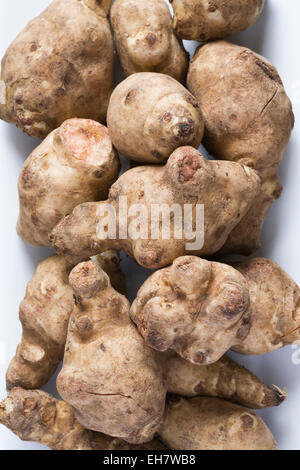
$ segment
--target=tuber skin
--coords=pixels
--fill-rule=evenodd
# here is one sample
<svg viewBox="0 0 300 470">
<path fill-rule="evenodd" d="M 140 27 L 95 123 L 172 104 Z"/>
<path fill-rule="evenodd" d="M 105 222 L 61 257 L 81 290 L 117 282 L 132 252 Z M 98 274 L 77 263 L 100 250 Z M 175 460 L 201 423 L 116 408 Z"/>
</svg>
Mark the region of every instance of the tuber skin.
<svg viewBox="0 0 300 470">
<path fill-rule="evenodd" d="M 291 103 L 285 92 L 282 82 L 275 67 L 263 57 L 246 48 L 223 41 L 217 41 L 199 48 L 191 62 L 188 75 L 188 88 L 198 100 L 205 120 L 204 146 L 217 160 L 230 160 L 245 164 L 257 171 L 262 179 L 261 191 L 250 210 L 230 235 L 220 254 L 222 255 L 234 253 L 248 255 L 256 251 L 260 246 L 260 234 L 265 217 L 271 204 L 280 197 L 282 188 L 278 179 L 278 171 L 294 125 L 294 117 Z"/>
<path fill-rule="evenodd" d="M 224 244 L 230 233 L 248 211 L 260 189 L 260 181 L 256 173 L 248 167 L 232 162 L 208 161 L 196 150 L 191 147 L 181 147 L 173 153 L 165 166 L 142 166 L 131 169 L 121 176 L 111 188 L 108 201 L 97 203 L 86 203 L 75 208 L 72 214 L 66 217 L 56 226 L 51 235 L 52 244 L 60 254 L 80 257 L 84 259 L 110 249 L 123 250 L 145 268 L 154 269 L 169 265 L 175 258 L 188 254 L 190 247 L 186 245 L 186 233 L 182 233 L 182 239 L 175 239 L 173 227 L 169 239 L 155 239 L 151 236 L 150 223 L 152 204 L 166 204 L 169 208 L 174 204 L 179 204 L 182 209 L 184 204 L 191 204 L 194 210 L 197 204 L 203 204 L 205 213 L 204 228 L 204 246 L 199 249 L 191 248 L 190 253 L 202 256 L 210 255 L 218 251 Z M 120 197 L 126 196 L 128 208 L 137 203 L 142 204 L 148 209 L 149 215 L 148 220 L 141 220 L 141 237 L 134 240 L 128 231 L 126 240 L 120 236 L 120 231 L 126 232 L 126 218 L 123 213 L 119 213 Z M 99 228 L 101 208 L 107 207 L 107 202 L 115 209 L 117 222 L 116 239 L 105 236 Z M 115 224 L 110 218 L 102 216 L 110 223 Z"/>
<path fill-rule="evenodd" d="M 268 353 L 300 340 L 300 290 L 298 285 L 273 261 L 263 258 L 255 258 L 234 266 L 245 278 L 248 283 L 251 301 L 252 313 L 252 326 L 249 334 L 242 344 L 234 347 L 234 350 L 243 354 L 251 354 L 258 355 Z"/>
<path fill-rule="evenodd" d="M 251 372 L 244 367 L 234 361 L 227 356 L 223 356 L 219 361 L 209 365 L 195 365 L 183 359 L 173 352 L 159 354 L 159 358 L 163 361 L 165 378 L 167 385 L 168 393 L 188 397 L 202 396 L 203 397 L 216 397 L 228 400 L 246 407 L 254 409 L 263 409 L 269 407 L 278 406 L 287 398 L 287 393 L 275 386 L 270 387 L 262 382 Z"/>
<path fill-rule="evenodd" d="M 96 201 L 106 199 L 111 185 L 117 178 L 120 168 L 120 163 L 118 155 L 113 146 L 106 127 L 92 120 L 80 119 L 72 119 L 64 122 L 61 127 L 52 132 L 32 153 L 25 162 L 19 180 L 19 186 L 20 213 L 17 226 L 17 230 L 22 239 L 32 245 L 49 245 L 49 235 L 56 224 L 79 204 L 89 201 Z"/>
<path fill-rule="evenodd" d="M 109 132 L 114 145 L 120 153 L 137 162 L 160 163 L 166 161 L 176 148 L 187 145 L 198 148 L 202 140 L 204 129 L 203 118 L 197 101 L 181 84 L 169 76 L 157 73 L 144 72 L 132 75 L 118 85 L 113 92 L 109 104 L 107 118 Z"/>
<path fill-rule="evenodd" d="M 195 40 L 201 42 L 217 39 L 222 39 L 230 35 L 238 33 L 247 29 L 257 21 L 264 7 L 265 0 L 189 0 L 169 0 L 173 7 L 174 11 L 174 18 L 173 25 L 176 35 L 182 39 Z"/>
<path fill-rule="evenodd" d="M 6 376 L 7 389 L 9 390 L 17 386 L 27 389 L 40 388 L 49 381 L 63 358 L 67 334 L 69 319 L 74 307 L 73 292 L 68 282 L 69 274 L 74 266 L 68 263 L 64 257 L 54 255 L 41 262 L 38 266 L 34 275 L 28 284 L 25 297 L 20 306 L 20 319 L 23 329 L 22 338 L 15 355 L 8 368 Z M 102 254 L 100 262 L 103 270 L 110 276 L 116 290 L 123 290 L 125 281 L 119 266 L 119 259 L 118 252 L 111 251 Z"/>
<path fill-rule="evenodd" d="M 169 402 L 166 408 L 165 418 L 159 434 L 164 443 L 172 449 L 179 450 L 277 450 L 277 445 L 271 432 L 261 418 L 248 409 L 217 398 L 194 398 L 187 400 L 174 397 Z"/>
<path fill-rule="evenodd" d="M 6 426 L 20 438 L 25 441 L 34 441 L 44 445 L 54 450 L 162 450 L 166 448 L 157 439 L 143 445 L 131 445 L 119 439 L 115 439 L 105 435 L 84 429 L 74 416 L 74 412 L 71 406 L 64 402 L 56 399 L 45 392 L 38 390 L 25 390 L 21 388 L 14 388 L 9 394 L 7 398 L 0 403 L 0 423 Z"/>
<path fill-rule="evenodd" d="M 130 443 L 135 444 L 151 441 L 163 418 L 166 391 L 162 369 L 156 360 L 154 351 L 147 347 L 129 317 L 129 304 L 126 298 L 115 291 L 110 285 L 109 278 L 98 265 L 91 261 L 77 265 L 70 274 L 70 284 L 73 290 L 77 305 L 70 319 L 63 365 L 57 380 L 57 388 L 62 398 L 74 408 L 76 418 L 86 428 L 120 438 Z"/>
<path fill-rule="evenodd" d="M 127 292 L 125 276 L 120 266 L 121 260 L 120 255 L 117 251 L 113 250 L 109 250 L 97 256 L 96 260 L 99 265 L 104 272 L 109 276 L 112 287 L 122 295 L 126 296 Z"/>
<path fill-rule="evenodd" d="M 111 0 L 54 0 L 42 14 L 30 22 L 9 47 L 3 59 L 0 86 L 0 118 L 16 125 L 29 135 L 43 139 L 52 131 L 60 126 L 65 120 L 76 117 L 93 119 L 100 122 L 105 122 L 108 103 L 112 89 L 114 53 L 112 36 L 107 18 Z"/>
<path fill-rule="evenodd" d="M 194 256 L 185 256 L 175 260 L 171 266 L 155 272 L 146 281 L 140 289 L 130 311 L 131 318 L 137 326 L 147 345 L 159 351 L 175 350 L 182 358 L 195 364 L 204 365 L 212 364 L 218 360 L 233 346 L 242 343 L 249 333 L 251 325 L 251 312 L 248 286 L 244 278 L 238 271 L 231 267 L 223 264 L 207 261 Z"/>
<path fill-rule="evenodd" d="M 117 49 L 120 59 L 125 77 L 138 72 L 156 72 L 165 74 L 170 76 L 181 82 L 185 80 L 188 67 L 189 57 L 187 53 L 183 48 L 182 41 L 177 38 L 173 31 L 172 24 L 172 18 L 168 7 L 164 0 L 116 0 L 112 6 L 110 17 Z"/>
</svg>

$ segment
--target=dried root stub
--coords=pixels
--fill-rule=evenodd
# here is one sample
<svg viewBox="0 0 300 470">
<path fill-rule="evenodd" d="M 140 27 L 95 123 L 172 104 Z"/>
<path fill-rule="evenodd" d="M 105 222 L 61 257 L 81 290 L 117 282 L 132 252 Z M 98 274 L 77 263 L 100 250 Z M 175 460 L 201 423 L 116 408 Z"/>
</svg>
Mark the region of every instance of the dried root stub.
<svg viewBox="0 0 300 470">
<path fill-rule="evenodd" d="M 222 39 L 227 36 L 238 33 L 249 28 L 257 21 L 264 7 L 265 0 L 189 0 L 169 0 L 173 7 L 174 11 L 174 17 L 173 26 L 177 36 L 184 39 L 191 40 L 196 40 L 202 42 L 215 39 Z"/>
<path fill-rule="evenodd" d="M 28 389 L 40 388 L 48 382 L 57 368 L 59 363 L 63 359 L 69 319 L 74 307 L 73 291 L 69 284 L 68 279 L 73 266 L 66 261 L 64 257 L 55 255 L 41 262 L 38 266 L 34 275 L 27 286 L 26 295 L 20 306 L 20 319 L 23 329 L 22 339 L 17 351 L 8 368 L 6 376 L 7 389 L 18 386 Z M 110 251 L 101 255 L 100 263 L 104 271 L 109 275 L 114 286 L 120 292 L 124 290 L 125 280 L 120 269 L 118 252 Z"/>
<path fill-rule="evenodd" d="M 30 22 L 9 47 L 3 59 L 0 86 L 0 118 L 8 122 L 15 124 L 28 134 L 35 137 L 43 138 L 69 118 L 90 118 L 100 122 L 105 122 L 108 103 L 112 89 L 114 53 L 112 36 L 106 15 L 112 0 L 54 0 L 42 14 Z"/>
<path fill-rule="evenodd" d="M 173 352 L 159 354 L 159 358 L 163 363 L 165 378 L 167 385 L 168 393 L 185 397 L 194 397 L 198 396 L 207 397 L 216 397 L 225 399 L 252 409 L 261 409 L 280 405 L 287 397 L 286 390 L 280 390 L 277 386 L 270 387 L 265 384 L 251 372 L 225 355 L 218 361 L 209 365 L 195 365 L 183 359 Z"/>
<path fill-rule="evenodd" d="M 110 17 L 117 49 L 122 66 L 123 72 L 126 77 L 137 72 L 158 72 L 171 76 L 180 82 L 184 82 L 187 73 L 189 57 L 182 44 L 182 41 L 177 38 L 173 31 L 172 24 L 172 18 L 168 7 L 164 0 L 124 0 L 116 0 L 113 4 L 110 15 Z"/>
<path fill-rule="evenodd" d="M 229 160 L 245 164 L 258 171 L 262 181 L 261 191 L 254 202 L 253 206 L 231 234 L 222 250 L 221 254 L 234 253 L 249 255 L 260 247 L 260 234 L 265 217 L 270 205 L 279 197 L 282 189 L 278 179 L 278 171 L 294 125 L 294 117 L 290 100 L 287 96 L 280 77 L 275 67 L 263 57 L 246 48 L 223 41 L 217 41 L 199 48 L 191 62 L 188 77 L 188 87 L 199 102 L 205 121 L 204 145 L 211 154 L 219 160 Z"/>
<path fill-rule="evenodd" d="M 193 398 L 189 400 L 184 399 L 180 399 L 176 397 L 168 403 L 162 428 L 160 429 L 159 434 L 165 444 L 172 449 L 181 450 L 276 450 L 277 445 L 271 432 L 261 418 L 246 408 L 230 403 L 224 400 L 213 398 Z"/>
<path fill-rule="evenodd" d="M 77 305 L 70 319 L 63 366 L 57 380 L 58 391 L 64 400 L 74 407 L 76 417 L 84 427 L 126 440 L 131 443 L 137 444 L 150 441 L 161 424 L 164 410 L 166 391 L 161 366 L 157 363 L 154 351 L 147 347 L 129 316 L 129 304 L 126 298 L 115 291 L 110 285 L 108 276 L 94 262 L 80 263 L 70 274 L 70 284 L 73 290 Z"/>
<path fill-rule="evenodd" d="M 234 347 L 237 352 L 245 354 L 265 354 L 300 340 L 300 290 L 298 285 L 289 277 L 287 273 L 274 262 L 264 258 L 256 258 L 234 266 L 244 277 L 248 284 L 251 302 L 252 314 L 252 326 L 249 334 L 242 343 Z"/>
<path fill-rule="evenodd" d="M 6 426 L 19 437 L 22 441 L 33 441 L 44 445 L 55 450 L 161 450 L 166 449 L 159 441 L 155 440 L 143 445 L 131 445 L 119 439 L 115 439 L 100 433 L 95 432 L 84 429 L 74 416 L 74 412 L 71 406 L 64 402 L 56 399 L 50 395 L 40 390 L 25 390 L 21 388 L 14 388 L 9 394 L 7 398 L 0 403 L 0 423 Z"/>
<path fill-rule="evenodd" d="M 143 267 L 157 269 L 169 264 L 178 257 L 190 253 L 202 256 L 210 255 L 218 251 L 223 246 L 231 232 L 250 208 L 260 189 L 260 181 L 255 171 L 247 167 L 234 162 L 208 161 L 198 151 L 191 147 L 181 147 L 172 154 L 165 166 L 139 166 L 128 171 L 111 187 L 108 202 L 82 204 L 75 208 L 72 214 L 64 218 L 52 232 L 51 240 L 58 253 L 85 258 L 110 249 L 123 250 Z M 182 216 L 181 231 L 181 239 L 178 235 L 178 224 L 175 232 L 172 222 L 170 229 L 170 236 L 166 237 L 161 232 L 154 236 L 151 228 L 151 220 L 156 217 L 152 212 L 153 206 L 172 210 L 173 204 L 178 204 L 183 216 L 185 205 L 189 204 L 193 211 L 192 217 L 197 226 L 195 214 L 201 204 L 204 205 L 204 225 L 200 214 L 198 226 L 191 237 L 186 231 Z M 136 218 L 128 215 L 127 209 L 123 210 L 123 196 L 126 196 L 128 210 L 135 204 L 141 204 L 145 212 Z M 106 227 L 116 229 L 115 238 L 107 237 Z M 107 203 L 116 211 L 116 224 L 112 214 L 107 212 Z M 132 236 L 130 228 L 132 220 L 136 230 L 134 234 L 138 233 L 138 237 Z M 192 219 L 190 213 L 188 220 Z"/>
<path fill-rule="evenodd" d="M 19 235 L 27 242 L 32 245 L 49 245 L 49 235 L 56 224 L 79 204 L 89 201 L 97 201 L 106 199 L 111 185 L 117 179 L 120 168 L 120 163 L 118 155 L 114 149 L 106 127 L 92 120 L 78 119 L 71 119 L 63 123 L 61 127 L 52 132 L 32 153 L 25 162 L 19 180 L 19 190 L 20 212 L 17 228 Z"/>
<path fill-rule="evenodd" d="M 169 76 L 158 73 L 144 73 L 133 74 L 118 85 L 113 92 L 110 100 L 107 117 L 109 132 L 114 145 L 119 152 L 131 159 L 139 162 L 160 163 L 166 161 L 173 151 L 180 146 L 189 145 L 198 148 L 202 140 L 204 129 L 204 123 L 198 103 L 192 95 L 178 82 Z"/>
<path fill-rule="evenodd" d="M 130 313 L 146 343 L 151 347 L 159 351 L 175 350 L 181 357 L 195 364 L 212 364 L 222 357 L 232 346 L 241 344 L 248 334 L 251 326 L 251 313 L 249 293 L 247 283 L 242 275 L 232 267 L 217 263 L 211 262 L 192 256 L 176 258 L 173 265 L 156 272 L 148 278 L 139 291 Z"/>
</svg>

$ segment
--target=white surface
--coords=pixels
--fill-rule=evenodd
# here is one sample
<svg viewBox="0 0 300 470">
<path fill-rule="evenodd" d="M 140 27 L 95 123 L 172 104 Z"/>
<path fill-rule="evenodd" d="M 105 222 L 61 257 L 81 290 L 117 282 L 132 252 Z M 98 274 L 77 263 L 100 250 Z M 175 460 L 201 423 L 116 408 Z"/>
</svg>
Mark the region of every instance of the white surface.
<svg viewBox="0 0 300 470">
<path fill-rule="evenodd" d="M 234 37 L 232 41 L 251 48 L 265 56 L 276 65 L 283 80 L 288 94 L 292 98 L 296 120 L 296 126 L 280 172 L 281 181 L 284 187 L 282 198 L 272 206 L 265 224 L 262 241 L 264 246 L 260 254 L 276 261 L 300 284 L 299 250 L 300 230 L 299 208 L 300 148 L 300 78 L 299 55 L 300 32 L 299 28 L 300 8 L 300 0 L 267 0 L 265 11 L 257 24 L 246 32 Z M 24 295 L 26 285 L 39 261 L 46 257 L 50 251 L 46 249 L 29 247 L 18 238 L 15 231 L 15 225 L 18 214 L 17 179 L 24 160 L 39 142 L 23 134 L 12 125 L 0 122 L 0 195 L 2 220 L 0 235 L 2 251 L 2 266 L 0 272 L 1 323 L 0 334 L 0 398 L 5 397 L 5 372 L 19 342 L 21 330 L 18 318 L 18 305 Z M 299 399 L 300 385 L 300 351 L 289 347 L 269 355 L 258 357 L 237 356 L 238 361 L 248 365 L 258 375 L 268 383 L 288 388 L 289 398 L 281 407 L 263 411 L 259 413 L 271 428 L 279 444 L 280 449 L 300 449 L 300 404 Z M 51 0 L 4 0 L 0 6 L 0 56 L 2 57 L 7 47 L 30 19 L 38 14 L 49 4 Z M 0 450 L 17 449 L 44 449 L 44 447 L 33 443 L 23 443 L 4 427 L 0 425 Z M 148 274 L 142 268 L 138 268 L 130 261 L 126 261 L 125 268 L 129 285 L 140 285 Z M 54 378 L 45 390 L 54 392 L 55 388 Z M 184 42 L 189 51 L 193 52 L 196 44 Z M 293 354 L 299 364 L 295 365 L 292 361 Z M 134 296 L 133 288 L 130 295 Z"/>
</svg>

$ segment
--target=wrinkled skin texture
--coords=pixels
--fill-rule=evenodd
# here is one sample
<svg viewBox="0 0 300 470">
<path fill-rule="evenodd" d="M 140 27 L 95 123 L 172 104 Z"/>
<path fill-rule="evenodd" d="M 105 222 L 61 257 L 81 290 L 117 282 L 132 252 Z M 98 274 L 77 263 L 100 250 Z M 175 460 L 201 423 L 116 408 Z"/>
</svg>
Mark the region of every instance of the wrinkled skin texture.
<svg viewBox="0 0 300 470">
<path fill-rule="evenodd" d="M 77 305 L 70 319 L 63 366 L 57 380 L 57 387 L 62 398 L 74 408 L 76 417 L 84 427 L 123 439 L 127 442 L 137 444 L 150 441 L 160 425 L 163 417 L 166 391 L 161 367 L 157 362 L 153 351 L 147 347 L 129 317 L 129 304 L 126 298 L 115 291 L 110 285 L 108 276 L 92 261 L 78 265 L 71 273 L 70 279 Z"/>
<path fill-rule="evenodd" d="M 159 351 L 175 350 L 184 359 L 195 364 L 212 364 L 222 357 L 233 345 L 240 344 L 249 334 L 251 316 L 250 301 L 247 283 L 239 272 L 233 268 L 219 263 L 210 262 L 193 256 L 187 256 L 176 259 L 172 266 L 155 272 L 141 287 L 130 311 L 131 318 L 136 324 L 146 343 L 151 347 Z"/>
<path fill-rule="evenodd" d="M 20 438 L 25 441 L 33 441 L 44 445 L 54 450 L 161 450 L 166 448 L 159 441 L 155 440 L 143 445 L 130 445 L 119 439 L 115 439 L 105 435 L 84 429 L 80 423 L 76 420 L 72 407 L 66 403 L 56 399 L 44 392 L 39 390 L 25 390 L 21 388 L 14 388 L 9 394 L 7 398 L 0 403 L 0 423 L 6 426 Z"/>
<path fill-rule="evenodd" d="M 230 162 L 207 161 L 197 150 L 190 147 L 182 147 L 174 152 L 165 166 L 142 166 L 131 169 L 121 176 L 111 189 L 106 203 L 89 203 L 78 206 L 71 215 L 66 217 L 56 226 L 51 236 L 52 243 L 59 253 L 86 258 L 110 249 L 123 250 L 143 267 L 155 269 L 168 265 L 175 259 L 186 254 L 210 255 L 219 250 L 224 244 L 229 234 L 249 209 L 260 188 L 259 178 L 254 171 L 245 166 Z M 197 204 L 204 204 L 204 245 L 199 241 L 198 247 L 187 242 L 195 240 L 183 230 L 180 238 L 176 239 L 174 232 L 174 224 L 171 223 L 170 238 L 155 239 L 151 237 L 150 220 L 153 204 L 166 204 L 170 209 L 173 204 L 179 204 L 183 210 L 183 204 L 190 204 L 195 212 Z M 133 239 L 126 230 L 127 212 L 122 210 L 122 196 L 126 196 L 128 208 L 137 203 L 142 204 L 146 210 L 138 218 L 129 216 L 129 224 L 138 222 L 141 230 L 139 239 Z M 115 226 L 113 214 L 107 217 L 107 202 L 115 209 L 117 226 L 116 239 L 107 236 L 104 230 L 106 225 Z M 198 229 L 201 233 L 202 224 L 198 224 Z M 196 227 L 196 218 L 194 214 L 193 219 Z"/>
<path fill-rule="evenodd" d="M 175 36 L 172 26 L 172 18 L 169 9 L 164 0 L 122 0 L 116 0 L 113 4 L 111 11 L 110 17 L 118 52 L 122 66 L 123 72 L 126 77 L 137 72 L 157 72 L 169 75 L 181 82 L 185 81 L 188 65 L 188 54 L 184 49 L 181 41 Z"/>
<path fill-rule="evenodd" d="M 174 11 L 174 17 L 173 26 L 176 33 L 181 39 L 196 40 L 202 42 L 214 39 L 222 39 L 230 35 L 235 34 L 247 29 L 258 20 L 264 6 L 265 0 L 169 0 L 173 7 Z"/>
<path fill-rule="evenodd" d="M 8 368 L 6 376 L 7 389 L 20 386 L 26 389 L 40 388 L 48 382 L 57 368 L 59 363 L 63 359 L 69 319 L 74 307 L 73 291 L 69 285 L 68 278 L 73 265 L 69 264 L 64 258 L 56 255 L 41 262 L 38 266 L 34 275 L 28 284 L 25 297 L 20 306 L 20 319 L 23 329 L 22 339 L 17 351 Z M 104 271 L 108 274 L 115 289 L 121 292 L 124 290 L 125 280 L 119 265 L 119 257 L 117 252 L 111 250 L 102 254 L 98 261 Z"/>
<path fill-rule="evenodd" d="M 237 352 L 245 354 L 265 354 L 300 340 L 300 291 L 299 287 L 275 262 L 262 258 L 256 258 L 235 266 L 245 278 L 249 287 L 252 311 L 252 327 L 248 336 L 243 343 L 234 348 Z"/>
<path fill-rule="evenodd" d="M 54 0 L 48 8 L 41 15 L 30 22 L 9 47 L 3 59 L 0 87 L 0 118 L 16 125 L 28 134 L 35 137 L 44 138 L 66 120 L 73 117 L 93 119 L 100 122 L 105 122 L 108 103 L 112 88 L 114 50 L 110 28 L 106 15 L 111 2 L 106 0 L 102 2 L 95 0 Z M 107 11 L 102 8 L 101 3 Z"/>
<path fill-rule="evenodd" d="M 262 382 L 251 372 L 228 357 L 224 356 L 218 361 L 213 364 L 200 366 L 191 363 L 183 359 L 174 352 L 159 354 L 159 359 L 163 361 L 168 393 L 188 397 L 202 396 L 205 397 L 219 397 L 244 406 L 255 409 L 261 409 L 280 405 L 287 397 L 286 392 L 281 390 L 277 387 L 269 387 Z"/>
<path fill-rule="evenodd" d="M 170 401 L 166 408 L 165 419 L 162 427 L 158 433 L 166 445 L 172 449 L 179 450 L 276 450 L 277 446 L 274 437 L 261 418 L 246 408 L 215 398 L 193 398 L 189 400 L 175 398 L 174 401 Z"/>
<path fill-rule="evenodd" d="M 205 134 L 203 143 L 209 152 L 217 159 L 234 161 L 246 164 L 258 172 L 262 181 L 261 191 L 250 210 L 231 234 L 222 250 L 221 254 L 234 253 L 248 255 L 260 248 L 260 234 L 265 217 L 270 205 L 280 197 L 282 188 L 279 182 L 277 174 L 294 125 L 294 119 L 291 103 L 285 92 L 282 82 L 275 67 L 264 58 L 248 49 L 223 41 L 218 41 L 199 48 L 191 62 L 188 77 L 188 87 L 199 102 L 205 121 Z"/>
<path fill-rule="evenodd" d="M 198 148 L 202 140 L 204 129 L 203 118 L 197 102 L 191 94 L 178 82 L 167 75 L 146 72 L 132 75 L 118 85 L 112 94 L 108 109 L 107 120 L 110 136 L 114 145 L 119 152 L 131 159 L 139 162 L 160 163 L 168 159 L 171 154 L 176 148 L 187 145 Z"/>
<path fill-rule="evenodd" d="M 65 121 L 62 126 L 54 131 L 33 151 L 24 164 L 19 180 L 19 190 L 20 212 L 17 228 L 18 232 L 22 239 L 32 245 L 49 245 L 49 235 L 56 224 L 79 204 L 89 201 L 96 201 L 106 199 L 111 184 L 117 179 L 120 167 L 119 157 L 114 149 L 106 127 L 92 120 L 73 119 Z"/>
</svg>

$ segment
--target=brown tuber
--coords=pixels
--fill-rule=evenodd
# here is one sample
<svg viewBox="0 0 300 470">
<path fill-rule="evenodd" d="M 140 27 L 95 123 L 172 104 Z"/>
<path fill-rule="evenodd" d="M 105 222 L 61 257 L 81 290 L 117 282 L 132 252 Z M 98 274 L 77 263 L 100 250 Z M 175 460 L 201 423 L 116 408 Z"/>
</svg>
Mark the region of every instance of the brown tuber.
<svg viewBox="0 0 300 470">
<path fill-rule="evenodd" d="M 181 82 L 185 80 L 187 71 L 189 58 L 187 53 L 184 49 L 181 41 L 175 36 L 172 26 L 172 18 L 169 9 L 164 0 L 121 0 L 116 0 L 112 6 L 110 17 L 118 52 L 122 66 L 123 72 L 126 77 L 137 72 L 157 72 L 169 75 Z"/>
<path fill-rule="evenodd" d="M 6 426 L 23 440 L 28 441 L 34 441 L 44 445 L 54 450 L 161 450 L 166 449 L 159 441 L 155 440 L 142 445 L 131 445 L 119 439 L 115 439 L 105 435 L 84 429 L 82 425 L 76 420 L 72 407 L 66 403 L 56 399 L 50 395 L 40 390 L 25 390 L 21 388 L 14 388 L 9 394 L 7 398 L 0 403 L 0 423 Z"/>
<path fill-rule="evenodd" d="M 108 103 L 112 89 L 114 55 L 112 35 L 108 21 L 106 17 L 112 0 L 54 0 L 42 14 L 30 22 L 9 47 L 3 59 L 0 86 L 0 118 L 8 122 L 15 124 L 28 134 L 35 137 L 43 138 L 69 118 L 88 118 L 105 123 Z"/>
<path fill-rule="evenodd" d="M 174 400 L 170 400 L 166 408 L 165 418 L 159 434 L 165 444 L 172 449 L 179 450 L 277 450 L 277 445 L 271 432 L 259 416 L 250 411 L 246 408 L 215 398 L 193 398 L 189 400 L 174 398 Z"/>
<path fill-rule="evenodd" d="M 191 40 L 196 40 L 202 42 L 214 39 L 223 39 L 224 37 L 238 33 L 247 29 L 257 21 L 264 7 L 265 0 L 175 0 L 169 0 L 173 7 L 174 11 L 174 17 L 173 26 L 176 33 L 180 38 Z"/>
<path fill-rule="evenodd" d="M 242 275 L 232 267 L 222 264 L 207 261 L 194 256 L 185 256 L 175 260 L 171 266 L 158 271 L 148 278 L 139 291 L 130 313 L 146 343 L 151 347 L 159 351 L 175 350 L 181 357 L 195 364 L 212 364 L 222 357 L 231 347 L 242 343 L 249 333 L 251 325 L 251 313 L 249 292 L 247 283 Z"/>
<path fill-rule="evenodd" d="M 260 234 L 265 217 L 270 205 L 280 196 L 282 188 L 278 180 L 278 171 L 294 125 L 294 119 L 291 103 L 285 92 L 281 79 L 275 67 L 263 57 L 246 48 L 223 41 L 217 41 L 199 48 L 191 62 L 188 77 L 188 88 L 198 100 L 205 120 L 205 133 L 203 142 L 207 150 L 218 160 L 229 160 L 245 164 L 257 171 L 262 179 L 261 191 L 250 210 L 230 235 L 221 253 L 234 253 L 249 255 L 260 247 Z"/>
<path fill-rule="evenodd" d="M 133 74 L 118 85 L 113 92 L 110 100 L 107 117 L 108 128 L 113 144 L 119 152 L 131 159 L 140 162 L 158 163 L 166 161 L 175 149 L 181 146 L 188 145 L 198 148 L 202 141 L 204 126 L 202 115 L 197 101 L 181 84 L 169 76 L 158 73 L 145 73 Z"/>
<path fill-rule="evenodd" d="M 129 317 L 129 303 L 125 297 L 119 294 L 111 287 L 108 276 L 92 261 L 77 265 L 70 274 L 70 284 L 73 290 L 77 305 L 72 314 L 70 320 L 63 365 L 57 380 L 57 387 L 62 398 L 74 408 L 76 417 L 83 426 L 89 429 L 123 439 L 127 442 L 137 444 L 150 441 L 160 425 L 163 417 L 166 391 L 161 367 L 156 360 L 154 351 L 147 347 Z"/>
<path fill-rule="evenodd" d="M 32 245 L 49 245 L 49 235 L 56 224 L 79 204 L 89 201 L 96 201 L 106 199 L 111 184 L 117 179 L 120 168 L 119 157 L 114 149 L 106 127 L 92 120 L 80 119 L 71 119 L 63 123 L 61 127 L 52 132 L 31 154 L 24 164 L 19 180 L 20 213 L 17 228 L 19 234 L 24 240 Z"/>
<path fill-rule="evenodd" d="M 260 189 L 260 181 L 255 172 L 246 166 L 232 162 L 208 161 L 196 150 L 191 147 L 181 147 L 173 153 L 165 166 L 140 166 L 127 171 L 111 188 L 107 202 L 81 204 L 75 208 L 72 214 L 64 218 L 52 232 L 51 240 L 58 253 L 86 258 L 110 249 L 123 250 L 142 266 L 153 270 L 167 265 L 180 256 L 190 253 L 203 256 L 215 253 L 224 245 L 230 233 L 248 211 Z M 183 213 L 184 205 L 189 205 L 193 211 L 204 205 L 205 217 L 202 231 L 201 217 L 199 217 L 200 227 L 189 236 L 183 222 L 174 230 L 173 225 L 170 229 L 170 237 L 164 237 L 162 232 L 160 239 L 153 236 L 151 225 L 156 216 L 152 214 L 153 205 L 161 210 L 167 207 L 172 213 L 175 203 Z M 122 209 L 123 196 L 127 196 L 127 207 L 129 208 L 135 204 L 143 205 L 142 216 L 132 216 Z M 135 227 L 134 223 L 140 227 L 132 237 L 129 225 Z M 117 229 L 112 238 L 105 227 Z M 203 233 L 205 241 L 195 239 Z M 192 216 L 193 222 L 197 225 L 196 217 Z M 182 231 L 178 237 L 178 228 Z M 114 218 L 113 210 L 117 214 Z"/>
</svg>

